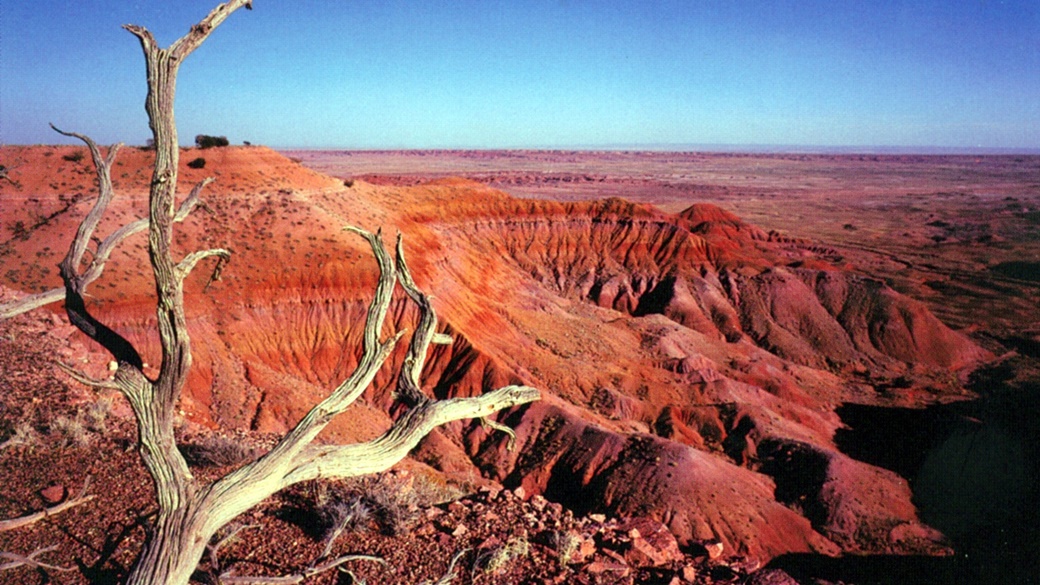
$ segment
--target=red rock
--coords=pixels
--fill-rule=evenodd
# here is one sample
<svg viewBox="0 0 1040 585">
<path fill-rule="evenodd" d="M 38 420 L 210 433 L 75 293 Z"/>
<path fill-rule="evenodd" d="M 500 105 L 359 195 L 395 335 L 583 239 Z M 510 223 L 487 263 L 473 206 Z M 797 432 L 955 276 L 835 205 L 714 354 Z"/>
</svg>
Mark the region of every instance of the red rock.
<svg viewBox="0 0 1040 585">
<path fill-rule="evenodd" d="M 67 498 L 68 494 L 67 488 L 60 484 L 52 484 L 42 489 L 41 489 L 39 493 L 42 499 L 49 505 L 53 505 L 61 503 Z"/>
<path fill-rule="evenodd" d="M 723 554 L 725 546 L 721 541 L 715 540 L 713 541 L 709 541 L 703 544 L 704 547 L 710 560 L 718 560 Z"/>
<path fill-rule="evenodd" d="M 622 563 L 616 563 L 601 561 L 595 561 L 586 566 L 585 571 L 593 575 L 601 575 L 606 573 L 610 573 L 616 576 L 621 577 L 628 576 L 631 570 L 628 566 Z"/>
</svg>

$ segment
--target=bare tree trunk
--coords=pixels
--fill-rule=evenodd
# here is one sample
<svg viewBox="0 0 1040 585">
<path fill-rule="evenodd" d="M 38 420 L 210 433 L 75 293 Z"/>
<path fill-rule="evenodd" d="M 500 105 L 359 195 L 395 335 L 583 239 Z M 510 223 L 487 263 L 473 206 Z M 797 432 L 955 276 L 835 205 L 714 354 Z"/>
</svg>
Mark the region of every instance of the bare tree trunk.
<svg viewBox="0 0 1040 585">
<path fill-rule="evenodd" d="M 201 511 L 195 509 L 189 504 L 170 511 L 161 511 L 146 545 L 135 565 L 127 581 L 128 585 L 151 585 L 188 583 L 213 535 L 202 531 Z"/>
</svg>

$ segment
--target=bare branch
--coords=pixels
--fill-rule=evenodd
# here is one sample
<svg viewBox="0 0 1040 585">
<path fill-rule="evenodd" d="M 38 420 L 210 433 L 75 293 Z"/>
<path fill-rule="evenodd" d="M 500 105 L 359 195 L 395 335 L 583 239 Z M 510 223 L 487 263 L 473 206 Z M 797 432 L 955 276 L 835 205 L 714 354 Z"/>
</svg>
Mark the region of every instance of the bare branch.
<svg viewBox="0 0 1040 585">
<path fill-rule="evenodd" d="M 8 319 L 58 301 L 64 298 L 65 292 L 64 288 L 56 288 L 43 292 L 23 297 L 0 304 L 0 319 Z"/>
<path fill-rule="evenodd" d="M 489 417 L 481 417 L 479 420 L 481 425 L 505 433 L 508 437 L 507 450 L 511 451 L 514 449 L 516 441 L 516 434 L 512 429 L 493 420 Z"/>
<path fill-rule="evenodd" d="M 37 557 L 45 553 L 59 549 L 57 545 L 53 545 L 45 548 L 38 549 L 28 555 L 20 555 L 16 553 L 6 552 L 0 552 L 0 559 L 6 559 L 12 561 L 0 565 L 0 571 L 8 570 L 24 566 L 61 572 L 70 572 L 76 569 L 73 567 L 63 567 L 49 564 L 38 561 Z"/>
<path fill-rule="evenodd" d="M 96 497 L 93 495 L 84 495 L 90 483 L 89 476 L 85 481 L 79 495 L 74 498 L 37 512 L 23 516 L 6 520 L 0 521 L 0 532 L 9 531 L 33 524 L 39 521 L 88 502 Z"/>
<path fill-rule="evenodd" d="M 172 44 L 169 49 L 176 58 L 182 60 L 204 42 L 207 37 L 236 10 L 243 7 L 252 8 L 252 0 L 231 0 L 214 8 L 205 18 L 191 28 L 189 33 Z"/>
<path fill-rule="evenodd" d="M 457 552 L 452 558 L 445 574 L 440 579 L 435 582 L 426 581 L 426 585 L 450 585 L 453 580 L 457 577 L 456 566 L 458 562 L 470 549 L 464 549 Z"/>
<path fill-rule="evenodd" d="M 128 224 L 99 243 L 87 270 L 81 270 L 82 261 L 111 194 L 109 171 L 117 146 L 110 149 L 107 160 L 88 138 L 68 133 L 86 142 L 97 165 L 101 192 L 94 208 L 84 220 L 61 266 L 66 310 L 72 323 L 111 352 L 119 364 L 111 384 L 127 396 L 138 423 L 138 443 L 143 463 L 153 479 L 159 511 L 126 583 L 133 585 L 186 585 L 216 531 L 272 494 L 299 481 L 324 477 L 350 477 L 384 470 L 400 460 L 435 426 L 466 418 L 484 418 L 500 410 L 539 400 L 538 390 L 524 386 L 510 386 L 477 397 L 437 401 L 424 397 L 419 384 L 430 343 L 450 343 L 449 337 L 436 333 L 437 319 L 429 298 L 418 289 L 405 263 L 402 245 L 398 239 L 397 262 L 387 251 L 380 232 L 372 233 L 353 227 L 345 228 L 363 237 L 371 247 L 378 266 L 378 281 L 365 319 L 361 355 L 355 370 L 322 401 L 313 407 L 269 453 L 214 481 L 195 479 L 177 447 L 173 430 L 178 405 L 193 361 L 184 304 L 183 280 L 202 259 L 217 256 L 216 277 L 230 254 L 221 248 L 194 252 L 177 262 L 173 257 L 173 225 L 197 204 L 198 193 L 211 179 L 201 182 L 176 210 L 179 151 L 173 108 L 179 64 L 237 9 L 251 6 L 250 0 L 231 0 L 218 6 L 168 48 L 160 48 L 147 28 L 129 25 L 124 27 L 141 41 L 148 83 L 145 106 L 156 149 L 148 200 L 148 219 Z M 155 284 L 157 325 L 162 357 L 158 376 L 152 381 L 143 374 L 141 357 L 128 340 L 91 317 L 84 303 L 85 287 L 98 277 L 117 243 L 148 227 L 148 255 Z M 400 395 L 416 405 L 401 416 L 385 434 L 367 443 L 344 446 L 314 446 L 318 434 L 366 391 L 406 331 L 384 336 L 384 323 L 398 282 L 420 310 L 419 324 L 408 351 Z M 331 548 L 298 574 L 282 577 L 241 577 L 225 573 L 218 578 L 226 583 L 296 583 L 352 560 L 374 558 L 354 554 L 326 560 Z M 218 550 L 235 532 L 209 547 L 214 572 L 219 571 Z M 64 367 L 75 379 L 94 385 L 109 385 Z M 50 515 L 89 498 L 83 495 L 63 506 L 43 511 Z M 454 558 L 441 584 L 452 580 L 460 554 Z"/>
<path fill-rule="evenodd" d="M 206 258 L 217 256 L 219 259 L 214 269 L 213 275 L 207 285 L 215 280 L 219 280 L 221 271 L 223 267 L 230 259 L 231 255 L 230 251 L 223 249 L 211 249 L 209 250 L 197 251 L 190 254 L 183 259 L 176 267 L 177 273 L 177 277 L 182 280 L 186 278 L 194 268 L 198 262 Z"/>
<path fill-rule="evenodd" d="M 108 156 L 103 156 L 98 145 L 88 136 L 73 132 L 67 132 L 57 128 L 54 124 L 50 124 L 51 128 L 62 135 L 79 139 L 86 144 L 91 154 L 98 180 L 99 195 L 92 209 L 81 223 L 69 252 L 67 260 L 74 268 L 78 268 L 88 244 L 112 197 L 113 193 L 110 169 L 122 144 L 118 143 L 109 148 Z"/>
<path fill-rule="evenodd" d="M 430 300 L 416 285 L 405 261 L 402 237 L 399 233 L 396 247 L 398 280 L 405 291 L 418 307 L 420 312 L 420 320 L 412 339 L 406 356 L 403 362 L 397 388 L 398 397 L 411 406 L 419 405 L 426 400 L 420 388 L 420 376 L 425 363 L 429 347 L 435 336 L 438 321 Z"/>
<path fill-rule="evenodd" d="M 113 389 L 119 390 L 121 387 L 113 382 L 108 380 L 102 380 L 90 377 L 76 370 L 70 366 L 57 360 L 54 364 L 71 377 L 82 384 L 91 387 Z"/>
<path fill-rule="evenodd" d="M 9 173 L 17 168 L 21 165 L 10 166 L 12 167 L 0 164 L 0 180 L 6 180 L 16 187 L 20 186 L 19 182 L 10 177 Z"/>
<path fill-rule="evenodd" d="M 386 561 L 379 557 L 369 555 L 351 554 L 342 556 L 314 565 L 309 566 L 297 573 L 285 576 L 275 576 L 271 577 L 261 576 L 237 576 L 227 573 L 221 574 L 219 579 L 222 584 L 229 585 L 291 585 L 301 583 L 309 578 L 337 567 L 349 561 L 361 560 L 377 562 L 384 565 Z"/>
<path fill-rule="evenodd" d="M 387 469 L 405 457 L 428 434 L 439 425 L 458 420 L 484 417 L 495 412 L 538 400 L 541 396 L 538 390 L 525 386 L 508 386 L 479 396 L 426 402 L 408 411 L 383 435 L 365 443 L 346 445 L 334 445 L 312 446 L 300 455 L 299 464 L 285 479 L 283 485 L 291 485 L 300 481 L 321 478 L 343 478 L 376 473 Z"/>
</svg>

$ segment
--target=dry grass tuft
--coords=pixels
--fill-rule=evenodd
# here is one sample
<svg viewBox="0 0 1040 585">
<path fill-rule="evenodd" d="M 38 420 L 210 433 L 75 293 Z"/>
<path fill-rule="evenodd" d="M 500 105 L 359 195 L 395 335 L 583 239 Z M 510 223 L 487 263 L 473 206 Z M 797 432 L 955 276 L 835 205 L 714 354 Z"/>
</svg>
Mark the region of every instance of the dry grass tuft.
<svg viewBox="0 0 1040 585">
<path fill-rule="evenodd" d="M 260 454 L 260 450 L 256 447 L 241 441 L 217 435 L 208 435 L 192 443 L 178 446 L 189 465 L 197 467 L 222 467 L 240 464 L 255 458 Z"/>
</svg>

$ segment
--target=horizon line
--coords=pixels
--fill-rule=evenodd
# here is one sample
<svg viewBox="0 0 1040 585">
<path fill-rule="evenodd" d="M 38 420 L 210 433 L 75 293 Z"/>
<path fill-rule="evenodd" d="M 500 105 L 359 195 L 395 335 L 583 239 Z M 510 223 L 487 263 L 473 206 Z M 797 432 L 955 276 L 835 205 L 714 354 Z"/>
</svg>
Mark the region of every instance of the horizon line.
<svg viewBox="0 0 1040 585">
<path fill-rule="evenodd" d="M 763 154 L 850 155 L 1002 155 L 1009 156 L 1018 155 L 1033 156 L 1040 155 L 1040 147 L 1008 146 L 916 146 L 894 145 L 816 145 L 794 144 L 738 144 L 716 143 L 667 143 L 661 144 L 647 143 L 591 145 L 485 146 L 378 146 L 309 146 L 305 145 L 279 146 L 256 142 L 241 142 L 229 146 L 256 146 L 284 152 L 299 151 L 382 152 L 511 152 L 625 152 L 688 153 Z M 81 146 L 77 143 L 70 141 L 51 143 L 19 144 L 10 143 L 1 146 L 29 147 L 34 146 Z M 179 148 L 186 149 L 194 148 L 194 144 L 181 144 Z M 143 146 L 123 142 L 126 147 L 138 147 Z"/>
<path fill-rule="evenodd" d="M 472 151 L 557 152 L 656 152 L 695 153 L 800 154 L 892 155 L 1040 155 L 1040 147 L 931 146 L 873 145 L 868 146 L 856 145 L 745 144 L 687 143 L 663 144 L 637 144 L 537 146 L 467 147 L 463 146 L 417 147 L 295 146 L 267 146 L 278 151 L 331 151 L 354 152 L 454 152 Z"/>
</svg>

